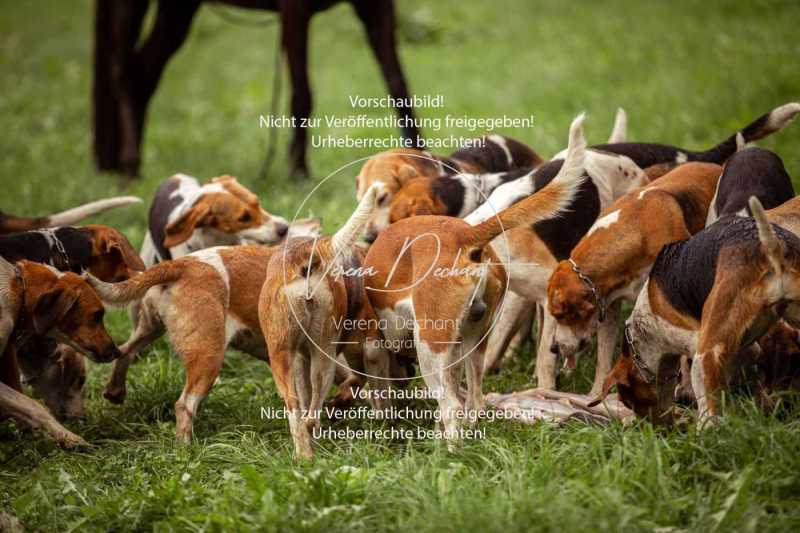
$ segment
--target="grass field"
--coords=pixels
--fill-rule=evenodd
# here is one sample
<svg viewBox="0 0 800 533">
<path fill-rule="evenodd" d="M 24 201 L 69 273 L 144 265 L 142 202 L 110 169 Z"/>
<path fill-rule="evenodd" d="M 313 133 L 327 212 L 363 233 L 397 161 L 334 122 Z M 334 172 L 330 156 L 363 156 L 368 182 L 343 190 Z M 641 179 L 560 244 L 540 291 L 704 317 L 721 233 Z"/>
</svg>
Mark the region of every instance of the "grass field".
<svg viewBox="0 0 800 533">
<path fill-rule="evenodd" d="M 100 394 L 111 368 L 90 364 L 87 419 L 68 426 L 97 446 L 92 451 L 67 452 L 18 431 L 9 422 L 0 423 L 0 509 L 16 515 L 29 530 L 448 530 L 636 531 L 709 530 L 789 531 L 800 528 L 800 419 L 790 411 L 763 415 L 746 395 L 732 399 L 721 427 L 708 432 L 658 430 L 645 423 L 601 428 L 581 425 L 524 427 L 508 422 L 487 424 L 487 439 L 468 442 L 455 454 L 432 441 L 325 442 L 313 464 L 294 464 L 286 422 L 260 419 L 260 408 L 282 405 L 265 364 L 230 352 L 220 378 L 195 423 L 196 444 L 176 446 L 173 406 L 183 384 L 183 369 L 162 339 L 132 368 L 125 406 L 110 406 Z M 798 22 L 800 5 L 794 1 L 613 2 L 398 0 L 401 22 L 401 54 L 413 92 L 446 95 L 446 112 L 483 117 L 535 115 L 535 129 L 506 131 L 547 156 L 564 147 L 569 120 L 579 111 L 588 110 L 587 133 L 591 142 L 604 142 L 618 105 L 629 111 L 629 138 L 701 148 L 710 146 L 771 107 L 800 98 Z M 170 66 L 150 111 L 141 180 L 128 184 L 94 171 L 90 154 L 90 110 L 92 1 L 4 2 L 0 24 L 0 174 L 3 183 L 0 208 L 20 215 L 51 212 L 106 195 L 129 193 L 148 199 L 161 179 L 179 170 L 202 178 L 235 173 L 260 195 L 267 209 L 290 218 L 315 181 L 299 183 L 286 178 L 284 131 L 278 141 L 280 153 L 267 184 L 256 180 L 267 132 L 258 128 L 258 113 L 267 114 L 276 28 L 232 26 L 207 7 L 200 11 L 188 43 Z M 341 5 L 315 18 L 312 33 L 312 74 L 316 115 L 350 113 L 347 94 L 381 95 L 384 87 L 351 8 Z M 315 195 L 309 207 L 332 231 L 354 208 L 353 169 L 334 178 L 323 195 Z M 800 178 L 800 124 L 759 143 L 780 153 L 790 174 Z M 145 230 L 146 206 L 116 210 L 95 220 L 119 227 L 138 246 Z M 487 390 L 508 391 L 531 386 L 530 357 L 525 354 L 487 383 Z M 310 155 L 315 180 L 369 152 L 319 149 Z M 106 322 L 116 339 L 123 341 L 130 330 L 124 313 L 114 312 Z M 571 390 L 588 391 L 591 373 L 588 362 L 565 384 Z M 373 427 L 369 421 L 335 422 L 334 427 Z M 395 131 L 349 131 L 353 135 L 395 135 Z"/>
</svg>

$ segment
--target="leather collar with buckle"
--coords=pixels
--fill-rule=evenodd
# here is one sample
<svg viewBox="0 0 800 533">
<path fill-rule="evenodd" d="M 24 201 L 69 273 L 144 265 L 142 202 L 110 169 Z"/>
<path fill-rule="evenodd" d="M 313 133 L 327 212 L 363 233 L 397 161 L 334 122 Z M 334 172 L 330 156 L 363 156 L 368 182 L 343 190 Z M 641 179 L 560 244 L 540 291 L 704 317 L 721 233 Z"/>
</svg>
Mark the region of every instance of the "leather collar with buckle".
<svg viewBox="0 0 800 533">
<path fill-rule="evenodd" d="M 568 261 L 572 269 L 579 278 L 589 288 L 593 295 L 599 311 L 599 321 L 603 323 L 606 313 L 606 309 L 603 301 L 598 291 L 596 286 L 589 276 L 580 269 L 572 258 L 569 258 Z"/>
</svg>

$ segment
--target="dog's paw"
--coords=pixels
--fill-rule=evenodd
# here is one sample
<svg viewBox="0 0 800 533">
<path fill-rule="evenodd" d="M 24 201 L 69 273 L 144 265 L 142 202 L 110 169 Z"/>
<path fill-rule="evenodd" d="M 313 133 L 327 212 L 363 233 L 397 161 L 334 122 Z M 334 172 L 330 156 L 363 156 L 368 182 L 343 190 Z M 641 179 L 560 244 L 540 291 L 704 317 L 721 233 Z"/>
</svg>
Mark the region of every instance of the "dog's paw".
<svg viewBox="0 0 800 533">
<path fill-rule="evenodd" d="M 121 405 L 124 401 L 126 396 L 126 389 L 124 386 L 120 387 L 116 387 L 108 386 L 103 393 L 104 398 L 110 402 L 117 405 Z"/>
</svg>

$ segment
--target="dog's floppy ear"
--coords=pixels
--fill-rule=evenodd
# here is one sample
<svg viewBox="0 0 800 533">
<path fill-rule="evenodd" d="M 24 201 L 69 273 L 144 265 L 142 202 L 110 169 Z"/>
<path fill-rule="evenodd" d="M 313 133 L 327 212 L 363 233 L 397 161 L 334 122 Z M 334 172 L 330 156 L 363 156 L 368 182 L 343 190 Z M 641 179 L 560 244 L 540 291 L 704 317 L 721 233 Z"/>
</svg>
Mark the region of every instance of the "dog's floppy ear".
<svg viewBox="0 0 800 533">
<path fill-rule="evenodd" d="M 178 245 L 189 239 L 197 226 L 202 225 L 210 215 L 211 209 L 207 203 L 201 202 L 192 207 L 179 218 L 170 224 L 165 229 L 165 233 L 164 248 L 170 248 Z"/>
<path fill-rule="evenodd" d="M 115 230 L 108 228 L 102 228 L 95 233 L 97 241 L 97 247 L 99 252 L 105 254 L 109 254 L 114 252 L 118 253 L 124 263 L 130 270 L 143 271 L 146 269 L 142 260 L 125 236 Z"/>
<path fill-rule="evenodd" d="M 56 286 L 51 290 L 40 295 L 35 304 L 33 310 L 33 325 L 36 333 L 43 334 L 53 328 L 67 313 L 77 302 L 79 297 L 78 293 L 68 288 Z"/>
<path fill-rule="evenodd" d="M 587 407 L 593 407 L 601 403 L 608 395 L 612 387 L 618 384 L 629 385 L 627 374 L 622 373 L 621 377 L 615 368 L 606 376 L 602 386 L 602 391 L 600 395 L 589 403 Z"/>
<path fill-rule="evenodd" d="M 415 167 L 411 165 L 407 164 L 402 164 L 397 168 L 396 172 L 395 177 L 401 187 L 411 180 L 415 178 L 419 177 L 418 173 Z"/>
<path fill-rule="evenodd" d="M 594 400 L 589 403 L 587 407 L 594 407 L 603 401 L 608 395 L 612 387 L 616 385 L 630 386 L 630 381 L 627 369 L 630 357 L 627 341 L 623 339 L 622 344 L 622 354 L 618 359 L 616 363 L 603 382 L 601 394 Z"/>
<path fill-rule="evenodd" d="M 412 204 L 411 209 L 409 210 L 411 214 L 415 216 L 430 215 L 434 214 L 432 203 L 428 200 L 416 199 Z"/>
</svg>

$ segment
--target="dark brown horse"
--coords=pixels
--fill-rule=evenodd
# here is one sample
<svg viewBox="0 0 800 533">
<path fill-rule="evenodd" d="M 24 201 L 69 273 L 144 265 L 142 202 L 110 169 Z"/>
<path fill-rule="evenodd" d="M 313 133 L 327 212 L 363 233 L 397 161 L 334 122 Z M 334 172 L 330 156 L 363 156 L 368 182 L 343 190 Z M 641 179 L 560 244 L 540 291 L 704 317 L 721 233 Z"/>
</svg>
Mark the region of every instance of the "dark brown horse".
<svg viewBox="0 0 800 533">
<path fill-rule="evenodd" d="M 95 28 L 95 56 L 93 93 L 94 111 L 94 151 L 98 169 L 133 176 L 138 174 L 141 158 L 141 143 L 148 104 L 156 89 L 167 62 L 184 42 L 202 0 L 159 0 L 154 25 L 149 35 L 138 45 L 149 0 L 97 0 Z M 206 0 L 212 2 L 232 4 L 240 7 L 278 11 L 280 16 L 282 45 L 287 57 L 292 90 L 291 113 L 297 121 L 310 116 L 312 104 L 308 73 L 308 36 L 311 17 L 317 12 L 327 9 L 340 0 Z M 408 90 L 397 54 L 395 38 L 395 20 L 393 0 L 348 0 L 365 27 L 370 45 L 380 66 L 390 93 L 394 98 L 408 98 Z M 289 148 L 291 173 L 307 174 L 306 149 L 306 129 L 296 127 Z M 413 117 L 411 107 L 401 107 L 396 110 L 401 117 Z M 403 137 L 416 139 L 417 128 L 407 128 L 402 131 Z"/>
</svg>

